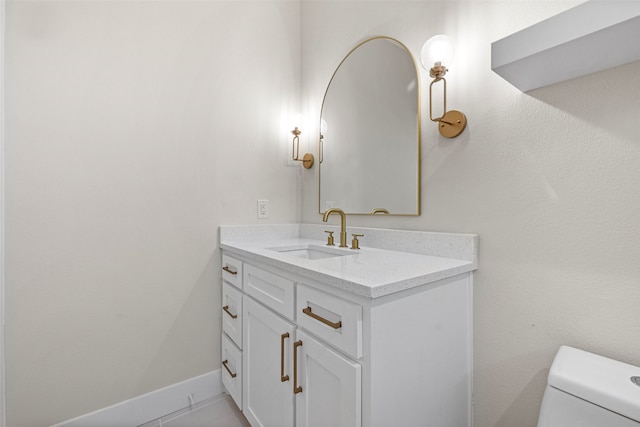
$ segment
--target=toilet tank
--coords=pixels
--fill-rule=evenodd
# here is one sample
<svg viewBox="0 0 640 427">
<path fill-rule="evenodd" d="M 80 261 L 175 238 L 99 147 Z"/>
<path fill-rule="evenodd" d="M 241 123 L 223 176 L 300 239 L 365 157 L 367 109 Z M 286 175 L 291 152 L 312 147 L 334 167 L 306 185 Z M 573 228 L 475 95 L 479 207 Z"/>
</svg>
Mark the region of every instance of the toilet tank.
<svg viewBox="0 0 640 427">
<path fill-rule="evenodd" d="M 550 370 L 538 421 L 538 427 L 640 427 L 640 372 L 640 368 L 570 347 L 562 346 L 557 353 Z"/>
</svg>

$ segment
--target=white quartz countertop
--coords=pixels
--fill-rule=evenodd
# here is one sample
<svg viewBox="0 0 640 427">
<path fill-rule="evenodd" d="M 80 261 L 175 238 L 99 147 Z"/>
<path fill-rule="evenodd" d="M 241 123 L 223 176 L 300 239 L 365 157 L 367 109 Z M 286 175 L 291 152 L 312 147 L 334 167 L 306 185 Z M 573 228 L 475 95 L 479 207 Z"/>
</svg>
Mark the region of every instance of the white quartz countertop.
<svg viewBox="0 0 640 427">
<path fill-rule="evenodd" d="M 221 226 L 220 243 L 221 248 L 246 258 L 251 261 L 263 263 L 367 298 L 377 298 L 471 271 L 477 269 L 477 236 L 469 234 L 436 233 L 353 228 L 348 232 L 366 234 L 360 240 L 361 249 L 330 247 L 330 251 L 342 253 L 346 255 L 319 259 L 308 259 L 278 251 L 287 248 L 293 249 L 308 245 L 327 246 L 323 231 L 332 227 L 297 224 L 276 226 Z M 372 245 L 384 245 L 386 241 L 391 249 L 378 248 Z M 367 235 L 372 246 L 367 246 Z"/>
</svg>

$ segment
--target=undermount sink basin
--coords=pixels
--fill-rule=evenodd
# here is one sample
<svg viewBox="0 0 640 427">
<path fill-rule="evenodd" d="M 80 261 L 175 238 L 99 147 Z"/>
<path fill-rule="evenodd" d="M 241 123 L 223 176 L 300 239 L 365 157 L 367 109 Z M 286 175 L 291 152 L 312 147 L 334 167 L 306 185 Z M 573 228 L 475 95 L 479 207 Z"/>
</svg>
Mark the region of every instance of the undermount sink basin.
<svg viewBox="0 0 640 427">
<path fill-rule="evenodd" d="M 288 246 L 268 248 L 267 249 L 284 254 L 300 258 L 313 260 L 316 259 L 322 259 L 345 256 L 351 255 L 353 254 L 347 251 L 347 250 L 324 246 L 309 244 L 310 245 L 292 246 Z"/>
</svg>

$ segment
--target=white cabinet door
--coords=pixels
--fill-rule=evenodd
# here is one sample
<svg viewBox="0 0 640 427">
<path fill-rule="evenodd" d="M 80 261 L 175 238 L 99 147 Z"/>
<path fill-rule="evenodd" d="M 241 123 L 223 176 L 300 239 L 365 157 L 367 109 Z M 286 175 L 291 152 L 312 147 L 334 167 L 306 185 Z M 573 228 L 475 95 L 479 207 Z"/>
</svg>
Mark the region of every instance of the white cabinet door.
<svg viewBox="0 0 640 427">
<path fill-rule="evenodd" d="M 294 326 L 253 300 L 249 297 L 244 297 L 243 309 L 243 411 L 252 426 L 277 427 L 288 427 L 294 425 L 294 406 L 292 360 L 292 345 L 294 337 Z"/>
<path fill-rule="evenodd" d="M 320 343 L 298 329 L 294 355 L 297 367 L 297 384 L 301 389 L 296 395 L 296 427 L 336 427 L 340 426 L 361 427 L 361 365 L 347 359 L 325 345 Z"/>
</svg>

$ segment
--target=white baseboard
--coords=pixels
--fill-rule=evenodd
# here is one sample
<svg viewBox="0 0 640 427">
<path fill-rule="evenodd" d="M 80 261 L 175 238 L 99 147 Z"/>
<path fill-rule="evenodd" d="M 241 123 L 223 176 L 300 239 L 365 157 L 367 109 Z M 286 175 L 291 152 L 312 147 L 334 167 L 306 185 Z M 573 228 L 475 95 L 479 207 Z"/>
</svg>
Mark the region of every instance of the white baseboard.
<svg viewBox="0 0 640 427">
<path fill-rule="evenodd" d="M 145 394 L 93 412 L 56 424 L 51 427 L 100 427 L 113 426 L 134 427 L 159 418 L 170 413 L 187 407 L 192 403 L 198 403 L 222 393 L 222 387 L 219 369 Z M 188 401 L 191 394 L 193 401 Z"/>
</svg>

